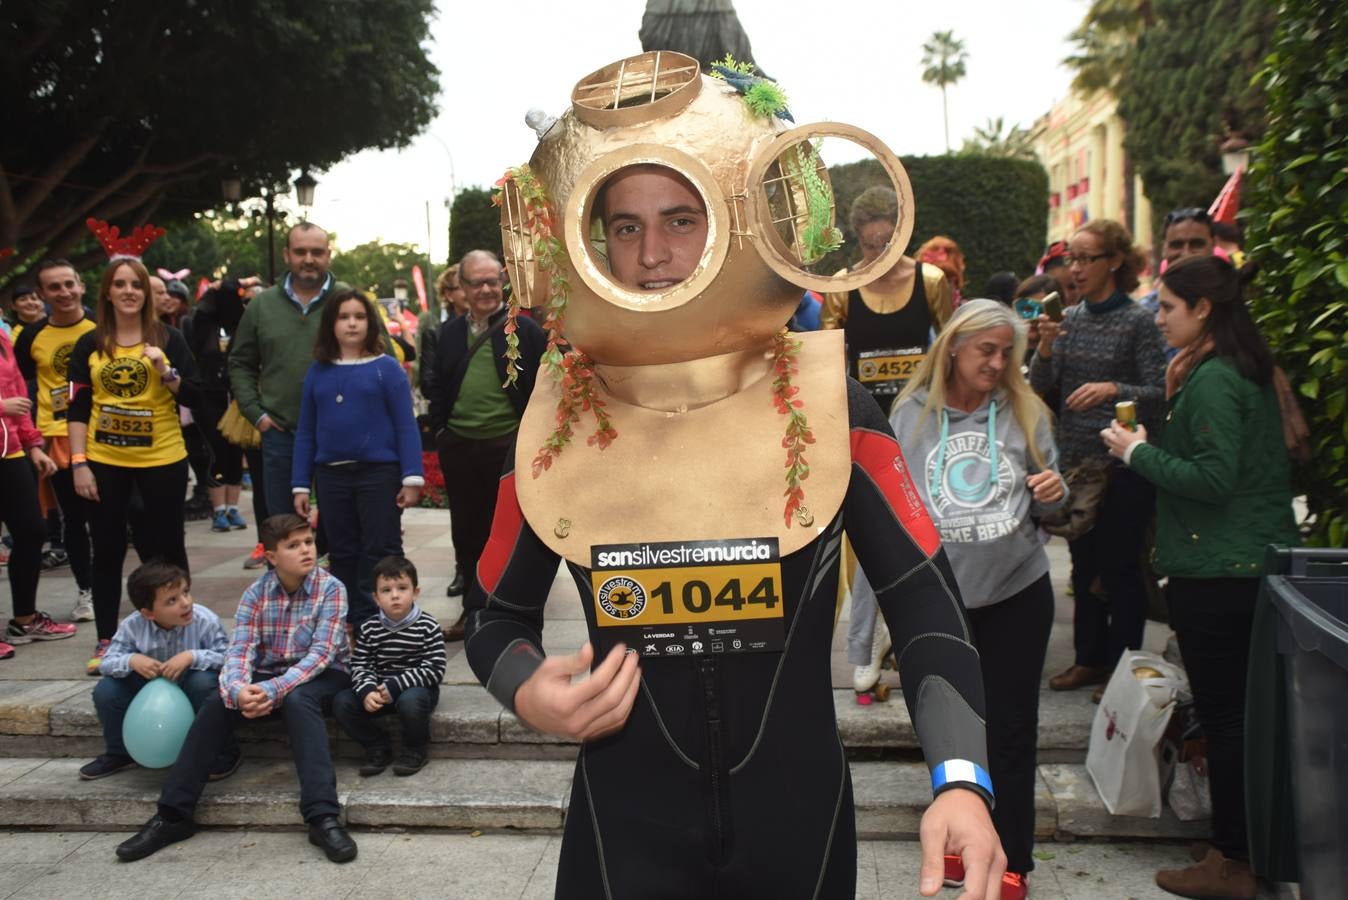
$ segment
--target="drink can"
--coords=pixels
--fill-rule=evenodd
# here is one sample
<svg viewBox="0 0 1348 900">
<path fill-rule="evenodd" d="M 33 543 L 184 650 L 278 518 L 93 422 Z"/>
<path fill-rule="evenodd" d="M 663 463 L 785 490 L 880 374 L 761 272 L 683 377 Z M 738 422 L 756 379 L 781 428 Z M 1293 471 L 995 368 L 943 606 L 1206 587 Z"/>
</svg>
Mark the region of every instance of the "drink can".
<svg viewBox="0 0 1348 900">
<path fill-rule="evenodd" d="M 1134 401 L 1121 401 L 1116 403 L 1115 408 L 1115 418 L 1124 427 L 1131 431 L 1136 431 L 1137 419 L 1136 405 Z"/>
</svg>

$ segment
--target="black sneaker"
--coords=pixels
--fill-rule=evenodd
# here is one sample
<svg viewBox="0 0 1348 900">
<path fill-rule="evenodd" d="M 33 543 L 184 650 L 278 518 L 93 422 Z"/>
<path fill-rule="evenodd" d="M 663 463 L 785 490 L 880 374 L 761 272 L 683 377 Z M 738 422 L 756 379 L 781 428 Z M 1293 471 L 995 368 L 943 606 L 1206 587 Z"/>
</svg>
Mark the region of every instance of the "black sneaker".
<svg viewBox="0 0 1348 900">
<path fill-rule="evenodd" d="M 80 768 L 79 775 L 82 780 L 94 780 L 103 778 L 114 774 L 125 769 L 137 767 L 137 763 L 129 756 L 123 755 L 103 754 Z"/>
<path fill-rule="evenodd" d="M 192 837 L 195 832 L 195 823 L 189 819 L 178 822 L 170 822 L 156 813 L 141 829 L 136 835 L 119 845 L 115 851 L 118 858 L 125 862 L 130 862 L 145 858 L 169 845 Z"/>
<path fill-rule="evenodd" d="M 392 760 L 391 748 L 385 747 L 367 749 L 364 763 L 358 769 L 359 775 L 366 777 L 378 775 L 386 769 Z"/>
<path fill-rule="evenodd" d="M 404 747 L 392 767 L 393 773 L 398 776 L 410 776 L 421 770 L 428 763 L 428 754 L 425 747 Z"/>
<path fill-rule="evenodd" d="M 218 758 L 213 764 L 208 774 L 208 781 L 218 781 L 229 777 L 237 771 L 242 761 L 242 751 L 236 745 L 231 755 L 223 758 Z"/>
<path fill-rule="evenodd" d="M 357 844 L 334 815 L 317 816 L 309 825 L 309 842 L 322 849 L 329 860 L 336 863 L 348 862 L 357 856 Z"/>
</svg>

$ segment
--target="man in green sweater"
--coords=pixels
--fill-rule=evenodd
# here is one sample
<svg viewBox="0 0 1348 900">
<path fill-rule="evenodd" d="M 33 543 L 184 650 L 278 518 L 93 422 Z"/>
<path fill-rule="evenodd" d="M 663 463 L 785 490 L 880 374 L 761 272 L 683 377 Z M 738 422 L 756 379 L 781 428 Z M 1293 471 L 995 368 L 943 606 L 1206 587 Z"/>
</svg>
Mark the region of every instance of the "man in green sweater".
<svg viewBox="0 0 1348 900">
<path fill-rule="evenodd" d="M 301 222 L 289 230 L 283 257 L 290 271 L 282 282 L 257 294 L 246 308 L 229 351 L 230 386 L 243 416 L 255 423 L 262 436 L 263 482 L 254 489 L 263 489 L 268 515 L 292 512 L 291 473 L 294 439 L 293 429 L 298 421 L 303 380 L 312 361 L 324 299 L 349 287 L 334 280 L 329 271 L 331 256 L 328 233 L 313 223 Z"/>
</svg>

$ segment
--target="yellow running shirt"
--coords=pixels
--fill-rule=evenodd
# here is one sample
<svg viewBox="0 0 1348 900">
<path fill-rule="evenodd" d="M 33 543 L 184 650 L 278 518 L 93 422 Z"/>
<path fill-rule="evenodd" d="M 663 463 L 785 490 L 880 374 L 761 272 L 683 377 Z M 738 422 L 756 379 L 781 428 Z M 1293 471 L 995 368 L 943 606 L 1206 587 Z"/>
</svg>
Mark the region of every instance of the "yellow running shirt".
<svg viewBox="0 0 1348 900">
<path fill-rule="evenodd" d="M 47 319 L 25 328 L 15 343 L 16 359 L 25 378 L 37 382 L 36 428 L 46 437 L 67 437 L 68 377 L 68 366 L 76 341 L 86 333 L 95 330 L 95 322 L 86 315 L 82 320 L 67 326 L 55 326 Z"/>
<path fill-rule="evenodd" d="M 117 348 L 111 359 L 98 350 L 94 334 L 88 334 L 77 343 L 70 362 L 69 377 L 72 400 L 76 400 L 73 421 L 81 421 L 88 407 L 88 436 L 84 453 L 90 461 L 130 468 L 142 468 L 172 464 L 186 458 L 176 398 L 162 383 L 155 367 L 143 358 L 144 344 Z M 194 369 L 185 341 L 176 329 L 169 329 L 169 338 L 164 352 L 169 365 L 191 373 Z M 83 392 L 91 390 L 91 407 L 78 396 Z"/>
</svg>

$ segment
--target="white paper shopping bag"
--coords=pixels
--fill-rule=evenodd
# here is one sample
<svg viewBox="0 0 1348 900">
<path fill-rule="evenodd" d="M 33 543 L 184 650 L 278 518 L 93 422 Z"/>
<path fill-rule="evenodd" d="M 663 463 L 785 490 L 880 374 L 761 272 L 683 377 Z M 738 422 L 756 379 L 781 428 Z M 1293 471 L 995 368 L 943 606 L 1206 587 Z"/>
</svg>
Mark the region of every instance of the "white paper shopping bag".
<svg viewBox="0 0 1348 900">
<path fill-rule="evenodd" d="M 1189 690 L 1184 672 L 1158 655 L 1141 651 L 1125 651 L 1109 681 L 1094 719 L 1086 766 L 1107 808 L 1112 814 L 1158 817 L 1162 809 L 1161 787 L 1157 749 L 1180 693 Z"/>
</svg>

